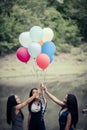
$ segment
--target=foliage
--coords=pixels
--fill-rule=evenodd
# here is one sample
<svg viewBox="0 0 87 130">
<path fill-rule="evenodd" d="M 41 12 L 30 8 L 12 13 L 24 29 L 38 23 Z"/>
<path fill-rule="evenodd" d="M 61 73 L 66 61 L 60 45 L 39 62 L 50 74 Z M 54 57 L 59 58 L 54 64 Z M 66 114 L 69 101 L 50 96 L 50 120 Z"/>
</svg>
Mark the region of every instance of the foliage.
<svg viewBox="0 0 87 130">
<path fill-rule="evenodd" d="M 71 0 L 65 0 L 62 4 L 57 1 L 59 0 L 32 0 L 20 0 L 22 1 L 16 0 L 1 0 L 0 5 L 0 49 L 0 55 L 5 53 L 9 53 L 16 50 L 14 49 L 19 47 L 19 43 L 18 38 L 20 33 L 25 31 L 29 31 L 29 30 L 32 26 L 37 25 L 43 28 L 45 27 L 49 27 L 52 29 L 53 29 L 55 36 L 53 40 L 57 46 L 60 44 L 66 44 L 66 43 L 71 45 L 76 46 L 80 45 L 81 41 L 81 39 L 86 39 L 87 29 L 87 10 L 86 5 L 87 1 L 85 0 L 77 0 L 79 1 Z M 12 48 L 10 49 L 9 50 L 11 44 Z"/>
<path fill-rule="evenodd" d="M 80 46 L 80 47 L 83 52 L 87 52 L 87 43 L 83 44 Z"/>
<path fill-rule="evenodd" d="M 58 4 L 60 3 L 56 2 L 56 0 L 54 0 L 54 5 L 59 12 L 61 12 L 61 16 L 62 15 L 64 19 L 70 19 L 70 18 L 75 21 L 76 21 L 77 25 L 78 25 L 79 29 L 80 32 L 82 37 L 83 37 L 84 40 L 87 40 L 87 34 L 86 36 L 87 32 L 87 6 L 86 8 L 87 4 L 87 0 L 64 0 L 64 3 L 62 4 Z"/>
<path fill-rule="evenodd" d="M 80 47 L 73 47 L 71 50 L 71 54 L 73 54 L 75 56 L 79 55 L 83 52 L 82 51 Z"/>
<path fill-rule="evenodd" d="M 3 55 L 12 53 L 17 50 L 18 46 L 18 44 L 14 43 L 15 44 L 6 42 L 0 42 L 0 55 L 3 56 Z"/>
<path fill-rule="evenodd" d="M 70 53 L 72 48 L 72 46 L 66 43 L 62 44 L 59 44 L 57 47 L 57 52 L 64 53 Z"/>
</svg>

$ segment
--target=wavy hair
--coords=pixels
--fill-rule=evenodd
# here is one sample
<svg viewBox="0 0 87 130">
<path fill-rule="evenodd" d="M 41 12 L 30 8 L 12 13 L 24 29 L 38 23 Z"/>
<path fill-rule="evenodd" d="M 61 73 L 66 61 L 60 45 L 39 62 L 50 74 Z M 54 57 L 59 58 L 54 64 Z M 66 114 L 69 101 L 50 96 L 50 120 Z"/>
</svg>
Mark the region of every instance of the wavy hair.
<svg viewBox="0 0 87 130">
<path fill-rule="evenodd" d="M 76 127 L 76 125 L 78 121 L 78 106 L 76 96 L 72 94 L 68 94 L 67 97 L 67 106 L 69 111 L 70 111 L 72 119 L 72 122 L 71 122 L 75 129 Z"/>
</svg>

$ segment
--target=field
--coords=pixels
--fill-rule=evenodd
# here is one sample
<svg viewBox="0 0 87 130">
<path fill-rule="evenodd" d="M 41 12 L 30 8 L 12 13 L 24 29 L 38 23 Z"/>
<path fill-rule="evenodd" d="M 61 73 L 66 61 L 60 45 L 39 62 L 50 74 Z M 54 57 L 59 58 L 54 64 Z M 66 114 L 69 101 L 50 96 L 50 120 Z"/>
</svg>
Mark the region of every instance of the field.
<svg viewBox="0 0 87 130">
<path fill-rule="evenodd" d="M 28 96 L 31 89 L 31 88 L 35 87 L 39 87 L 40 82 L 42 82 L 46 83 L 48 90 L 57 97 L 62 100 L 64 100 L 63 99 L 67 93 L 72 93 L 76 95 L 77 97 L 79 109 L 79 121 L 77 126 L 77 130 L 87 130 L 87 116 L 86 114 L 82 114 L 82 110 L 83 108 L 87 108 L 87 54 L 85 53 L 83 54 L 76 55 L 68 54 L 61 54 L 55 57 L 54 61 L 50 64 L 46 71 L 43 71 L 38 68 L 34 60 L 30 60 L 27 64 L 22 63 L 16 58 L 15 54 L 5 56 L 0 58 L 0 130 L 11 130 L 11 126 L 8 126 L 6 122 L 6 105 L 7 97 L 12 93 L 16 94 L 20 97 L 21 101 L 24 101 Z M 54 103 L 46 96 L 47 100 L 47 110 L 45 114 L 45 121 L 47 130 L 58 130 L 59 128 L 58 119 L 58 115 L 60 108 L 59 106 L 58 106 Z M 25 117 L 24 122 L 24 130 L 26 130 L 27 126 L 27 119 L 28 111 L 26 106 L 24 109 L 23 107 L 23 112 Z"/>
</svg>

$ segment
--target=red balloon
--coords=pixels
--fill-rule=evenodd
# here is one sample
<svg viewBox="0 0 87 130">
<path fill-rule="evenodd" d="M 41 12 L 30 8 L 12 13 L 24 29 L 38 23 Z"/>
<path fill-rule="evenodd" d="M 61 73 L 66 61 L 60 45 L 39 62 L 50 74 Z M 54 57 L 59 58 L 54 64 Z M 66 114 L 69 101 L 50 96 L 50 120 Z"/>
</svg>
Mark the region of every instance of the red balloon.
<svg viewBox="0 0 87 130">
<path fill-rule="evenodd" d="M 20 47 L 17 51 L 16 54 L 17 58 L 22 62 L 27 63 L 28 62 L 30 58 L 30 54 L 28 53 L 28 49 L 24 47 Z"/>
<path fill-rule="evenodd" d="M 39 67 L 44 70 L 45 69 L 47 68 L 50 63 L 50 57 L 49 59 L 48 55 L 42 53 L 40 54 L 39 55 L 36 59 L 36 62 Z"/>
</svg>

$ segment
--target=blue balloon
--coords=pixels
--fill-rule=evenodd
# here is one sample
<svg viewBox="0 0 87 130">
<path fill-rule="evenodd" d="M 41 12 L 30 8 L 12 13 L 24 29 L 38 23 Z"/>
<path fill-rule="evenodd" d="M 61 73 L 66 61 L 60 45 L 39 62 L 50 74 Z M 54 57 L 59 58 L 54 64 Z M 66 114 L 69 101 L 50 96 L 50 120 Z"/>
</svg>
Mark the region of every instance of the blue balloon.
<svg viewBox="0 0 87 130">
<path fill-rule="evenodd" d="M 54 59 L 54 55 L 50 56 L 49 55 L 50 61 L 50 63 L 52 63 Z"/>
<path fill-rule="evenodd" d="M 42 53 L 44 53 L 48 55 L 49 57 L 53 55 L 54 55 L 55 51 L 56 51 L 56 47 L 54 43 L 49 41 L 50 42 L 46 42 L 43 44 L 41 50 L 42 48 Z"/>
</svg>

